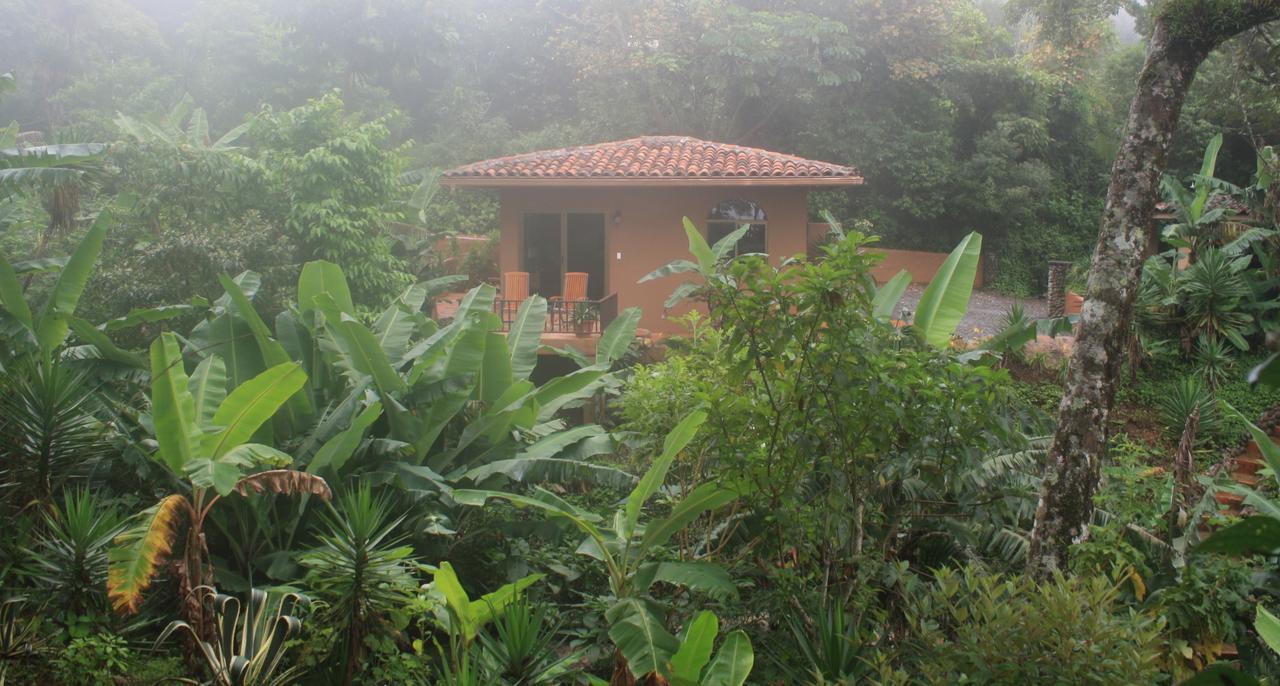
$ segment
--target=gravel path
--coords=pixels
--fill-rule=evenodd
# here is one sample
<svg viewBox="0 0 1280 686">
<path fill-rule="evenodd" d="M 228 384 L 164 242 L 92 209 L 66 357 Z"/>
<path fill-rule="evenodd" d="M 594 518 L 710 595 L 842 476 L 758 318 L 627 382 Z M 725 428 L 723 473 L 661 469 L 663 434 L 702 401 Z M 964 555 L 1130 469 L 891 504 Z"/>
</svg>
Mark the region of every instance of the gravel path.
<svg viewBox="0 0 1280 686">
<path fill-rule="evenodd" d="M 1034 318 L 1041 318 L 1047 316 L 1047 304 L 1043 298 L 1033 298 L 1021 299 L 989 291 L 977 290 L 972 295 L 968 310 L 957 329 L 957 334 L 968 340 L 985 338 L 995 333 L 1001 328 L 1006 314 L 1015 302 L 1021 301 L 1027 315 Z M 924 285 L 912 284 L 906 290 L 895 315 L 899 315 L 902 309 L 914 309 L 924 291 Z"/>
</svg>

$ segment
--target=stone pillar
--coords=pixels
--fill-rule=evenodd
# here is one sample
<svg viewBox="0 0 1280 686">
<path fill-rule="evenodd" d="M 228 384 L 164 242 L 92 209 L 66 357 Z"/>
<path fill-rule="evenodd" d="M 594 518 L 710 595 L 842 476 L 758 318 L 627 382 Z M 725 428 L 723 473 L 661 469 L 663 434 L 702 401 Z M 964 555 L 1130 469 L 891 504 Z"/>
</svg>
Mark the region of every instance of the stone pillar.
<svg viewBox="0 0 1280 686">
<path fill-rule="evenodd" d="M 1053 318 L 1062 317 L 1065 313 L 1066 281 L 1072 263 L 1068 261 L 1049 260 L 1047 292 L 1048 317 Z"/>
</svg>

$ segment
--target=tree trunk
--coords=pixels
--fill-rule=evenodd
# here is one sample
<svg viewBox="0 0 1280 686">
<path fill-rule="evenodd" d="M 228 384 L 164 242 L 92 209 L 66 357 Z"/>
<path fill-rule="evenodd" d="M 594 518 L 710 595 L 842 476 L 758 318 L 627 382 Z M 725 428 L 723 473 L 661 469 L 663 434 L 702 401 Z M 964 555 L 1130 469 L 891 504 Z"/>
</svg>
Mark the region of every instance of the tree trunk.
<svg viewBox="0 0 1280 686">
<path fill-rule="evenodd" d="M 1112 169 L 1102 221 L 1089 275 L 1086 298 L 1037 509 L 1028 552 L 1028 572 L 1043 578 L 1065 568 L 1070 546 L 1087 538 L 1093 511 L 1093 498 L 1107 444 L 1109 417 L 1125 346 L 1159 184 L 1180 113 L 1197 68 L 1212 50 L 1231 37 L 1264 22 L 1280 19 L 1280 3 L 1273 0 L 1242 0 L 1239 4 L 1188 0 L 1161 3 L 1128 117 L 1125 134 Z"/>
<path fill-rule="evenodd" d="M 1207 53 L 1176 44 L 1162 26 L 1156 27 L 1129 114 L 1125 136 L 1113 165 L 1100 232 L 1091 266 L 1081 321 L 1072 357 L 1031 538 L 1028 562 L 1030 572 L 1043 576 L 1065 567 L 1069 545 L 1086 539 L 1093 510 L 1092 501 L 1108 439 L 1108 421 L 1121 364 L 1158 187 L 1178 118 L 1195 72 Z"/>
</svg>

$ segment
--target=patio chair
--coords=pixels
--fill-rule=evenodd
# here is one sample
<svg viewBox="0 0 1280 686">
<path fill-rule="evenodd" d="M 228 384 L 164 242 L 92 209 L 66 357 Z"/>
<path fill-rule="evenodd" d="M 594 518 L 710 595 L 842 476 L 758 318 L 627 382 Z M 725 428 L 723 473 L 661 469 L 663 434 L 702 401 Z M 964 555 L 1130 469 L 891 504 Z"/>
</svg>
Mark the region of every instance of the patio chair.
<svg viewBox="0 0 1280 686">
<path fill-rule="evenodd" d="M 548 300 L 561 303 L 553 306 L 553 311 L 558 320 L 559 330 L 563 330 L 564 326 L 571 321 L 571 308 L 573 303 L 587 300 L 587 293 L 589 274 L 584 272 L 565 272 L 561 296 L 553 296 Z"/>
<path fill-rule="evenodd" d="M 529 297 L 529 272 L 515 271 L 513 272 L 504 272 L 502 276 L 501 294 L 502 310 L 499 314 L 505 324 L 512 320 L 521 303 Z"/>
</svg>

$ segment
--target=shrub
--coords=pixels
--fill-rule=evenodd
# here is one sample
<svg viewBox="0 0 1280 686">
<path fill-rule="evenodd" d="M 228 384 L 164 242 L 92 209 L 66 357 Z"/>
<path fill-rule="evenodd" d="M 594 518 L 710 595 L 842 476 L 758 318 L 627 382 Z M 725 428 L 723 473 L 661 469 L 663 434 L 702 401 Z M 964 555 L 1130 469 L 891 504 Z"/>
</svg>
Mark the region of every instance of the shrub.
<svg viewBox="0 0 1280 686">
<path fill-rule="evenodd" d="M 134 657 L 124 639 L 112 633 L 102 633 L 73 639 L 53 662 L 61 683 L 71 686 L 115 686 L 117 676 L 127 672 Z"/>
<path fill-rule="evenodd" d="M 1026 577 L 993 575 L 971 566 L 958 571 L 940 569 L 931 585 L 908 590 L 906 613 L 909 640 L 904 642 L 907 671 L 917 675 L 922 683 L 1045 684 L 1116 684 L 1151 683 L 1157 680 L 1160 638 L 1164 620 L 1130 609 L 1117 609 L 1117 585 L 1103 577 L 1057 577 L 1041 584 Z"/>
</svg>

